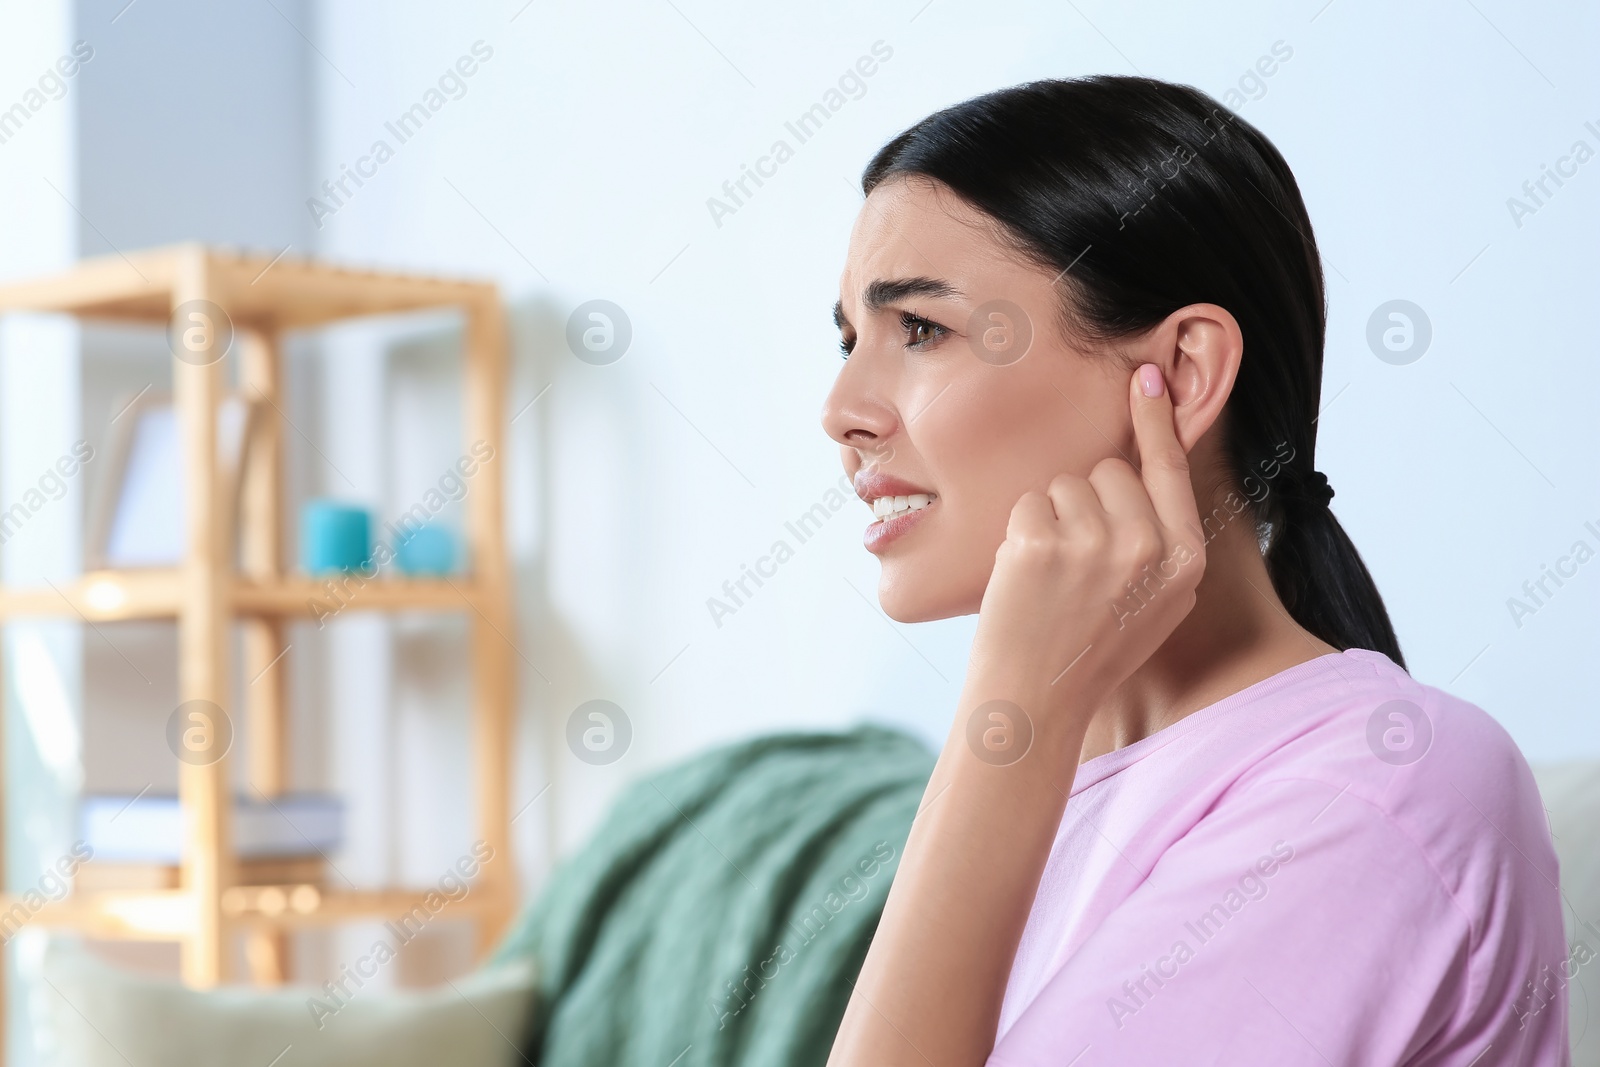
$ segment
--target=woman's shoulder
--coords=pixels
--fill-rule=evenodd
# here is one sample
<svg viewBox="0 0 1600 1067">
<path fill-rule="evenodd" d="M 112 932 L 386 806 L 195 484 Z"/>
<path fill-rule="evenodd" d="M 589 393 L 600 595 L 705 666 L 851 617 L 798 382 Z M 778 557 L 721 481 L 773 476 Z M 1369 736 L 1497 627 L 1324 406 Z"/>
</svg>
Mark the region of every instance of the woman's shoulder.
<svg viewBox="0 0 1600 1067">
<path fill-rule="evenodd" d="M 1016 1062 L 1044 1062 L 1068 1032 L 1122 1062 L 1306 1062 L 1308 1044 L 1326 1063 L 1468 1064 L 1493 1047 L 1498 1063 L 1561 1063 L 1567 1032 L 1566 998 L 1555 995 L 1569 973 L 1553 851 L 1532 774 L 1506 731 L 1484 709 L 1417 681 L 1378 653 L 1353 650 L 1308 661 L 1251 689 L 1149 755 L 1142 789 L 1116 795 L 1072 824 L 1091 849 L 1105 841 L 1101 880 L 1078 921 L 1082 936 L 1061 952 L 1066 961 L 1007 1033 L 996 1054 L 1018 1051 Z M 1126 806 L 1153 794 L 1163 798 L 1155 815 L 1130 826 Z M 1250 1044 L 1204 1047 L 1224 1017 Z"/>
<path fill-rule="evenodd" d="M 1508 731 L 1485 709 L 1435 686 L 1418 681 L 1380 652 L 1351 648 L 1335 656 L 1322 657 L 1326 668 L 1308 679 L 1300 700 L 1301 708 L 1270 763 L 1271 773 L 1295 772 L 1327 776 L 1352 788 L 1371 791 L 1372 802 L 1398 811 L 1434 795 L 1483 800 L 1496 808 L 1538 797 L 1530 769 Z"/>
<path fill-rule="evenodd" d="M 1507 730 L 1483 708 L 1434 686 L 1420 682 L 1379 652 L 1354 649 L 1326 658 L 1328 668 L 1311 680 L 1299 714 L 1239 784 L 1246 787 L 1296 781 L 1319 784 L 1330 796 L 1330 812 L 1343 803 L 1389 821 L 1424 854 L 1452 895 L 1477 895 L 1509 881 L 1555 886 L 1557 865 L 1546 814 L 1530 767 Z"/>
</svg>

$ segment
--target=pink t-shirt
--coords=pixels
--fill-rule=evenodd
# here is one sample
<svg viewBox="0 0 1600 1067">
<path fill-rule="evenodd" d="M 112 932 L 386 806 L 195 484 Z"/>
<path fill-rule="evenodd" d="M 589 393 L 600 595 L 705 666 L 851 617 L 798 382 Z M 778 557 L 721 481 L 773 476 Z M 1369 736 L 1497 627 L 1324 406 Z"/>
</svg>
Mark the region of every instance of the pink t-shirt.
<svg viewBox="0 0 1600 1067">
<path fill-rule="evenodd" d="M 1292 667 L 1080 768 L 1006 987 L 992 1066 L 1283 1067 L 1569 1065 L 1566 987 L 1571 975 L 1548 821 L 1528 766 L 1505 730 L 1480 708 L 1416 681 L 1379 652 L 1348 649 Z"/>
</svg>

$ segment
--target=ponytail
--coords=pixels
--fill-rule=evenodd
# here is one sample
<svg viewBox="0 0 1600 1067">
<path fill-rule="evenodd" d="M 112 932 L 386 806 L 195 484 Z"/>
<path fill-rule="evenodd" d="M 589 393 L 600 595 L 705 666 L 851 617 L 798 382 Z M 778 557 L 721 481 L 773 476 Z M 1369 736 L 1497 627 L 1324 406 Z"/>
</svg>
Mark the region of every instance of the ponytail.
<svg viewBox="0 0 1600 1067">
<path fill-rule="evenodd" d="M 1356 547 L 1328 505 L 1308 500 L 1296 502 L 1271 530 L 1265 560 L 1275 590 L 1292 618 L 1309 632 L 1336 648 L 1362 648 L 1381 652 L 1400 667 L 1406 667 L 1394 630 L 1375 584 Z"/>
</svg>

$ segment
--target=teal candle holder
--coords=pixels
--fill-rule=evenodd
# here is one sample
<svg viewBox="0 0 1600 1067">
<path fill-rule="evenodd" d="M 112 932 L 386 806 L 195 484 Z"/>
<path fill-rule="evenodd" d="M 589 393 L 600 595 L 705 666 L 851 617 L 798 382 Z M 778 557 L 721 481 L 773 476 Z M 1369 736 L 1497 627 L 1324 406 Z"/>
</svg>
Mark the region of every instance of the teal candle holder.
<svg viewBox="0 0 1600 1067">
<path fill-rule="evenodd" d="M 310 500 L 303 505 L 301 515 L 300 555 L 302 568 L 312 576 L 366 569 L 372 554 L 369 514 L 365 509 L 333 500 Z"/>
<path fill-rule="evenodd" d="M 439 577 L 451 574 L 456 568 L 458 558 L 457 539 L 451 528 L 439 523 L 429 522 L 412 528 L 396 547 L 396 564 L 401 572 L 410 576 L 428 576 Z"/>
</svg>

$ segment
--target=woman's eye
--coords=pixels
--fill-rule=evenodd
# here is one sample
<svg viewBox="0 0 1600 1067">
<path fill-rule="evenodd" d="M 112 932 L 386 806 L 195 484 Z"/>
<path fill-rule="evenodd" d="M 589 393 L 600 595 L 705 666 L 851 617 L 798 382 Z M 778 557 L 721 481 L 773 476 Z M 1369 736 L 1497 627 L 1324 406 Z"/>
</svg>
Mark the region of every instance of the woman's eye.
<svg viewBox="0 0 1600 1067">
<path fill-rule="evenodd" d="M 900 324 L 905 337 L 905 344 L 907 348 L 919 349 L 930 345 L 941 339 L 949 332 L 947 328 L 935 322 L 910 312 L 901 312 L 900 317 Z M 839 346 L 842 357 L 848 359 L 856 343 L 856 338 L 841 337 Z"/>
<path fill-rule="evenodd" d="M 918 348 L 930 344 L 943 336 L 947 332 L 946 327 L 909 312 L 903 312 L 901 316 L 901 324 L 907 338 L 907 347 Z"/>
</svg>

